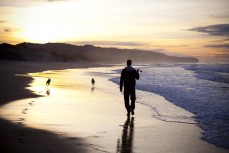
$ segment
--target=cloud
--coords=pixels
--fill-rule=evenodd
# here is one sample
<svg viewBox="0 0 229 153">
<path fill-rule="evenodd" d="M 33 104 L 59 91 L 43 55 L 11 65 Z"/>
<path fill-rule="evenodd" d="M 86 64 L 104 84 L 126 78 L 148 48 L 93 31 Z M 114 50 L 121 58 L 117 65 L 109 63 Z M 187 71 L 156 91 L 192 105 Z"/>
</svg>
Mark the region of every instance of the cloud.
<svg viewBox="0 0 229 153">
<path fill-rule="evenodd" d="M 229 61 L 229 54 L 221 54 L 217 55 L 215 55 L 213 56 L 217 58 L 221 58 L 228 59 Z"/>
<path fill-rule="evenodd" d="M 44 0 L 51 3 L 54 2 L 52 3 L 57 2 L 64 2 L 68 0 Z"/>
<path fill-rule="evenodd" d="M 229 17 L 229 15 L 227 14 L 222 14 L 220 15 L 211 15 L 209 16 L 213 18 L 217 18 L 228 19 Z"/>
<path fill-rule="evenodd" d="M 8 28 L 5 28 L 4 31 L 6 32 L 10 32 L 12 30 Z"/>
<path fill-rule="evenodd" d="M 111 41 L 79 41 L 75 42 L 71 42 L 75 44 L 80 44 L 82 45 L 87 44 L 98 45 L 113 46 L 129 46 L 133 47 L 144 46 L 145 44 L 137 42 L 127 42 Z"/>
<path fill-rule="evenodd" d="M 103 42 L 108 45 L 122 46 L 143 46 L 144 44 L 137 42 L 125 42 L 111 41 L 106 41 L 108 42 Z"/>
<path fill-rule="evenodd" d="M 219 24 L 215 25 L 211 25 L 202 27 L 197 27 L 189 29 L 187 30 L 190 31 L 194 31 L 198 32 L 205 33 L 211 36 L 224 36 L 229 37 L 229 24 Z"/>
<path fill-rule="evenodd" d="M 18 29 L 12 28 L 4 28 L 0 30 L 7 33 L 9 32 L 13 32 L 18 31 Z"/>
<path fill-rule="evenodd" d="M 214 54 L 206 54 L 206 56 L 202 58 L 208 58 L 216 60 L 214 61 L 227 62 L 228 64 L 229 60 L 229 53 L 227 52 L 221 51 L 223 52 L 220 52 L 216 54 L 212 53 Z"/>
<path fill-rule="evenodd" d="M 56 2 L 67 1 L 65 0 L 16 0 L 12 1 L 6 0 L 0 0 L 0 8 L 3 7 L 13 7 L 17 8 L 20 7 L 18 8 L 23 7 L 28 7 L 41 4 L 46 3 Z"/>
<path fill-rule="evenodd" d="M 48 2 L 52 2 L 59 1 L 66 1 L 64 0 L 48 0 Z"/>
<path fill-rule="evenodd" d="M 212 48 L 229 48 L 229 44 L 215 44 L 211 45 L 205 45 L 205 47 Z"/>
</svg>

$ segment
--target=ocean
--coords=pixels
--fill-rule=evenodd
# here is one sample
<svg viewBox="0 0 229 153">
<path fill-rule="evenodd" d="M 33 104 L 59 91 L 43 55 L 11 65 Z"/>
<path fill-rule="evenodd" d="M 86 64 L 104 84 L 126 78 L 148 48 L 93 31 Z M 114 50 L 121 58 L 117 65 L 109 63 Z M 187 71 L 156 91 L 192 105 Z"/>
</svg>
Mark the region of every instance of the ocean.
<svg viewBox="0 0 229 153">
<path fill-rule="evenodd" d="M 154 65 L 137 65 L 136 67 L 142 70 L 140 74 L 140 80 L 137 81 L 136 89 L 138 89 L 136 102 L 150 107 L 152 111 L 152 116 L 166 122 L 175 122 L 183 124 L 195 124 L 203 130 L 202 139 L 203 139 L 220 147 L 229 148 L 229 64 L 192 64 L 194 65 L 186 64 L 156 64 Z M 158 103 L 155 98 L 155 94 L 160 95 L 163 100 L 164 97 L 165 103 Z M 118 84 L 119 84 L 119 76 L 110 80 Z M 121 72 L 121 70 L 116 70 L 117 74 Z M 178 106 L 180 107 L 174 107 L 174 105 Z"/>
</svg>

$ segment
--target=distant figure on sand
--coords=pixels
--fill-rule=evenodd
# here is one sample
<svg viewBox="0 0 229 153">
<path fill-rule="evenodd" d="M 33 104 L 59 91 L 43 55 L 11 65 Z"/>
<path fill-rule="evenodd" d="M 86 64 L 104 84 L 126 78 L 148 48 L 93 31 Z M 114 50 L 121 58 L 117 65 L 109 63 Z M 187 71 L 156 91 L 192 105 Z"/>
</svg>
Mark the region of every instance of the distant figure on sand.
<svg viewBox="0 0 229 153">
<path fill-rule="evenodd" d="M 132 65 L 132 62 L 129 58 L 127 61 L 127 67 L 124 68 L 121 73 L 120 84 L 120 90 L 122 93 L 123 85 L 124 83 L 124 95 L 125 107 L 127 111 L 127 116 L 130 116 L 130 111 L 132 115 L 134 115 L 135 103 L 136 98 L 135 91 L 136 79 L 139 80 L 139 70 L 134 69 L 131 65 Z M 129 101 L 129 97 L 131 100 L 131 106 L 129 102 Z"/>
<path fill-rule="evenodd" d="M 51 81 L 51 79 L 49 77 L 48 80 L 46 82 L 46 86 L 50 86 L 49 85 Z"/>
<path fill-rule="evenodd" d="M 92 85 L 93 87 L 95 85 L 95 81 L 93 77 L 91 81 Z"/>
</svg>

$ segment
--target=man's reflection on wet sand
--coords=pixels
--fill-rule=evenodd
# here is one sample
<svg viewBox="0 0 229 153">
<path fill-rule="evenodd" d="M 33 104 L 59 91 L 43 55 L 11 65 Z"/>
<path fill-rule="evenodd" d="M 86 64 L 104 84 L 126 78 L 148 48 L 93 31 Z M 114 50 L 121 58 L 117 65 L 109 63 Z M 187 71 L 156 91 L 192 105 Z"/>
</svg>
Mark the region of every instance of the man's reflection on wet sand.
<svg viewBox="0 0 229 153">
<path fill-rule="evenodd" d="M 131 117 L 131 120 L 129 116 L 128 116 L 126 121 L 125 122 L 123 126 L 123 127 L 122 137 L 120 141 L 120 137 L 117 142 L 117 153 L 132 153 L 133 147 L 134 130 L 134 117 Z"/>
</svg>

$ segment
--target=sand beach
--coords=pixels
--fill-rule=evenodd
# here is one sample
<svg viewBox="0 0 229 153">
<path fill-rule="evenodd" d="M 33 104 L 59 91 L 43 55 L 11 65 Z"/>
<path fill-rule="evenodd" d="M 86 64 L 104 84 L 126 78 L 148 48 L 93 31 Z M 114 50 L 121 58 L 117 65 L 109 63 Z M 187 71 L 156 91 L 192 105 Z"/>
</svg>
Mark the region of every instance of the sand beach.
<svg viewBox="0 0 229 153">
<path fill-rule="evenodd" d="M 112 153 L 153 153 L 151 152 L 161 153 L 227 153 L 228 150 L 220 148 L 201 139 L 201 129 L 194 123 L 190 124 L 158 120 L 152 113 L 152 108 L 145 106 L 138 102 L 136 104 L 136 111 L 134 116 L 127 117 L 124 105 L 122 92 L 120 93 L 118 85 L 110 81 L 111 78 L 120 76 L 112 70 L 123 68 L 123 66 L 100 66 L 81 63 L 52 63 L 26 62 L 1 62 L 0 71 L 1 69 L 0 106 L 0 152 L 7 153 L 25 153 L 34 152 L 45 153 L 49 152 L 62 153 L 85 153 L 103 152 Z M 167 102 L 160 96 L 155 94 L 153 100 L 158 104 Z M 49 76 L 52 80 L 49 87 L 44 84 Z M 91 78 L 95 78 L 95 86 L 91 85 Z M 137 90 L 137 94 L 144 91 Z"/>
</svg>

